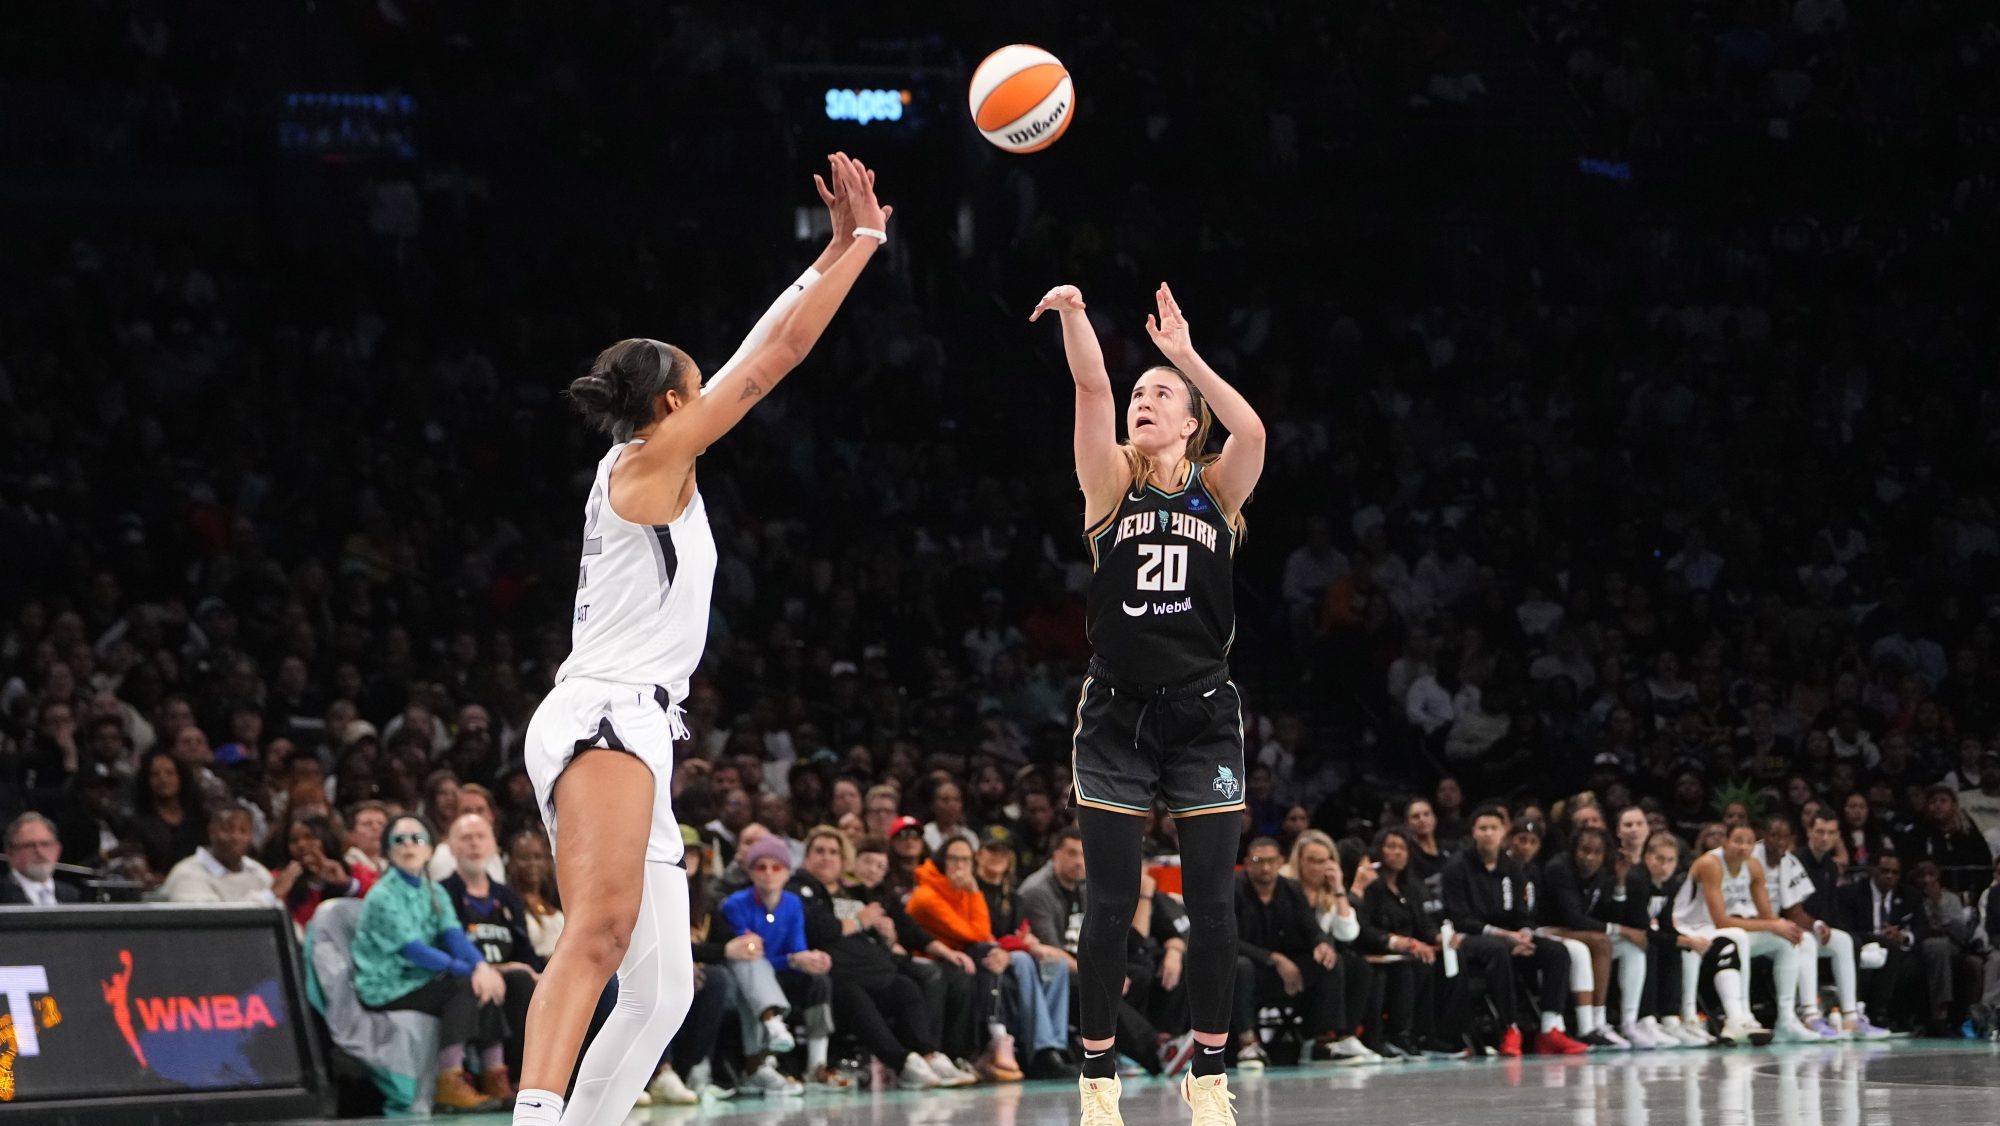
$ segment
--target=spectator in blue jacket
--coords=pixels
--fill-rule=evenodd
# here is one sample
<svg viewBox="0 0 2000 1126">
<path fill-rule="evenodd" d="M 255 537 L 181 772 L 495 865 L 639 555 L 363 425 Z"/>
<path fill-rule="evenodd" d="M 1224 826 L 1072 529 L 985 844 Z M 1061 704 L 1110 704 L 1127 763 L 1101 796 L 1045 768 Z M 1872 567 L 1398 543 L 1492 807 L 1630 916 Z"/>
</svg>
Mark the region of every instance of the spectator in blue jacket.
<svg viewBox="0 0 2000 1126">
<path fill-rule="evenodd" d="M 795 1046 L 786 1017 L 795 1009 L 803 1010 L 806 1020 L 808 1081 L 826 1089 L 845 1089 L 851 1082 L 828 1064 L 827 1051 L 832 1030 L 831 956 L 806 945 L 804 902 L 785 887 L 792 873 L 790 850 L 783 840 L 767 834 L 737 852 L 737 863 L 751 877 L 752 885 L 727 897 L 717 910 L 710 941 L 725 941 L 731 972 L 737 977 L 739 1014 L 748 1073 L 745 1085 L 768 1095 L 803 1094 L 803 1085 L 781 1072 L 775 1059 Z"/>
</svg>

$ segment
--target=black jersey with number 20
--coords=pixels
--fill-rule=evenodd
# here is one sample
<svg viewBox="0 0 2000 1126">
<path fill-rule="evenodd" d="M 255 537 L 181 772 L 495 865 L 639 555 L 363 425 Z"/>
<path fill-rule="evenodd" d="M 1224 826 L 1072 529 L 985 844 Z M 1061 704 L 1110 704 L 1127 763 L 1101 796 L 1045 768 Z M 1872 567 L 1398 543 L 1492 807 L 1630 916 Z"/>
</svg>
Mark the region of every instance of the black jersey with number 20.
<svg viewBox="0 0 2000 1126">
<path fill-rule="evenodd" d="M 1195 464 L 1181 490 L 1169 493 L 1153 485 L 1126 489 L 1115 512 L 1085 534 L 1094 566 L 1087 604 L 1087 637 L 1099 658 L 1119 681 L 1154 687 L 1180 685 L 1211 674 L 1223 666 L 1234 635 L 1232 560 L 1237 538 Z"/>
</svg>

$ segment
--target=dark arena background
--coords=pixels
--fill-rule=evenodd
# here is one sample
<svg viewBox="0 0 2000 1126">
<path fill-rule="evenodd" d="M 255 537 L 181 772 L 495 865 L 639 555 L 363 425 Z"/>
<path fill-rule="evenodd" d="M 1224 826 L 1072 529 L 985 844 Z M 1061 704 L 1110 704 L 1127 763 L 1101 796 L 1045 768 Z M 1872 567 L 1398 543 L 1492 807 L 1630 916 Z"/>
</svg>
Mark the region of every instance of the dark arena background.
<svg viewBox="0 0 2000 1126">
<path fill-rule="evenodd" d="M 466 1113 L 505 1123 L 527 998 L 565 916 L 523 754 L 527 724 L 569 650 L 582 508 L 603 449 L 562 391 L 622 337 L 668 340 L 712 373 L 831 234 L 810 178 L 839 150 L 875 169 L 891 237 L 803 365 L 700 461 L 720 563 L 672 784 L 693 877 L 702 992 L 634 1118 L 826 1125 L 1078 1122 L 1076 1029 L 1043 1019 L 914 903 L 949 840 L 974 843 L 991 948 L 1037 950 L 1041 998 L 1073 963 L 1089 875 L 1066 865 L 1091 560 L 1071 448 L 1072 390 L 1058 329 L 1027 314 L 1053 285 L 1080 286 L 1119 398 L 1159 356 L 1143 323 L 1169 281 L 1202 355 L 1262 416 L 1267 452 L 1235 559 L 1232 675 L 1244 702 L 1237 1004 L 1228 1053 L 1238 1122 L 1786 1126 L 1991 1123 L 2000 1104 L 2000 352 L 2000 21 L 1983 5 L 1932 0 L 1365 0 L 1328 4 L 675 4 L 603 0 L 16 0 L 0 18 L 0 812 L 0 1123 L 212 1123 Z M 774 1053 L 711 928 L 758 838 L 777 838 L 804 874 L 809 842 L 841 846 L 824 893 L 922 1002 L 871 1036 L 837 999 L 830 1042 L 794 1009 L 795 1049 Z M 497 1040 L 441 1045 L 435 1018 L 362 1007 L 355 974 L 392 815 L 421 811 L 452 850 L 430 861 L 481 955 L 514 981 Z M 1181 1122 L 1189 1033 L 1177 831 L 1160 805 L 1144 836 L 1154 925 L 1131 933 L 1117 1047 L 1132 1122 Z M 1013 156 L 980 138 L 965 93 L 978 61 L 1010 42 L 1053 51 L 1076 83 L 1069 129 L 1046 151 Z M 1741 971 L 1671 952 L 1672 886 L 1747 825 L 1765 885 Z M 1500 925 L 1564 951 L 1585 980 L 1474 970 L 1474 940 Z M 969 1080 L 947 1091 L 877 1045 L 887 1035 Z M 1500 914 L 1463 887 L 1507 876 Z M 1746 979 L 1748 1024 L 1729 1015 L 1729 971 Z M 1473 833 L 1497 817 L 1497 858 Z"/>
</svg>

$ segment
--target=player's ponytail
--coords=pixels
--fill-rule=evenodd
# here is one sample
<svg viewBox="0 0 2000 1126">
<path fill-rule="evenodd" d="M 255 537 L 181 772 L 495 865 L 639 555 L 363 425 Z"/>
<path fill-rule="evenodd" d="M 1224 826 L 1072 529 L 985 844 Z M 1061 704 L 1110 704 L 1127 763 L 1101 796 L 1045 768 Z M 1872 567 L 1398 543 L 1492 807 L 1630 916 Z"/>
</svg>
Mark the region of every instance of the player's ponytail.
<svg viewBox="0 0 2000 1126">
<path fill-rule="evenodd" d="M 591 426 L 618 441 L 628 441 L 635 431 L 655 420 L 654 403 L 669 390 L 681 388 L 681 358 L 676 350 L 654 340 L 634 338 L 620 341 L 598 354 L 589 372 L 569 384 L 568 396 Z"/>
</svg>

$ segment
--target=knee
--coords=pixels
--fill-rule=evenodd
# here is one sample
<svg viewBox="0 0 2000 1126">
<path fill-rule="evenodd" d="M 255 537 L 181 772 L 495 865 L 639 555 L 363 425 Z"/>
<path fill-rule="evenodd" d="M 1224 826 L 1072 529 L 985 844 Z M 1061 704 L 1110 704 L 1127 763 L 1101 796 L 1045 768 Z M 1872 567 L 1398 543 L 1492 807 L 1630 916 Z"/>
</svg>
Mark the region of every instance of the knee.
<svg viewBox="0 0 2000 1126">
<path fill-rule="evenodd" d="M 1565 942 L 1576 942 L 1589 956 L 1600 957 L 1610 956 L 1611 948 L 1609 936 L 1600 932 L 1587 932 Z"/>
<path fill-rule="evenodd" d="M 558 954 L 579 960 L 588 968 L 608 974 L 619 967 L 629 947 L 635 919 L 633 915 L 620 916 L 606 913 L 572 917 L 566 923 Z"/>
</svg>

